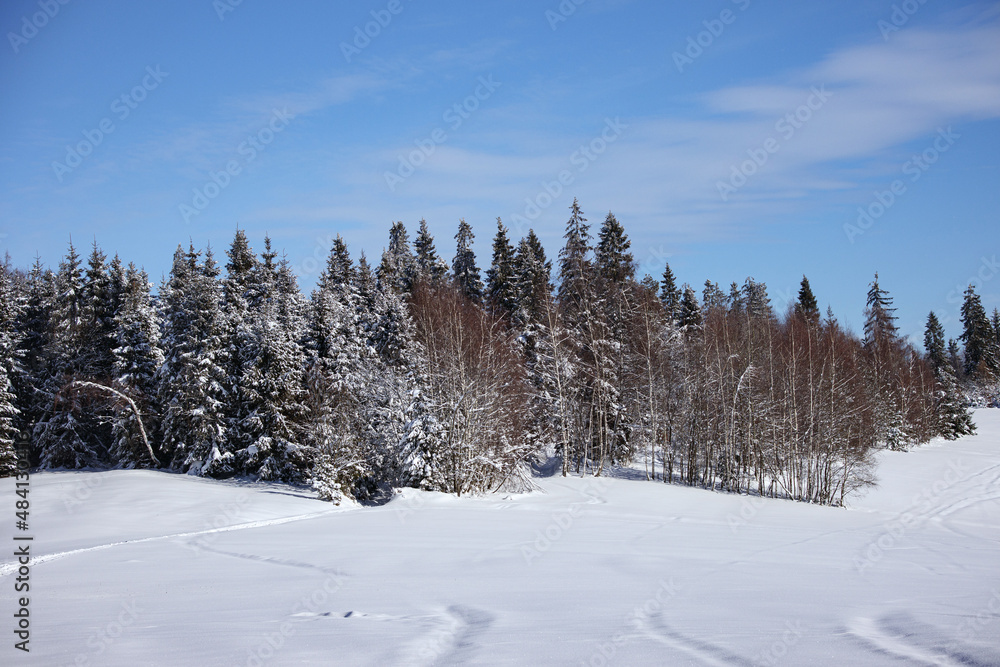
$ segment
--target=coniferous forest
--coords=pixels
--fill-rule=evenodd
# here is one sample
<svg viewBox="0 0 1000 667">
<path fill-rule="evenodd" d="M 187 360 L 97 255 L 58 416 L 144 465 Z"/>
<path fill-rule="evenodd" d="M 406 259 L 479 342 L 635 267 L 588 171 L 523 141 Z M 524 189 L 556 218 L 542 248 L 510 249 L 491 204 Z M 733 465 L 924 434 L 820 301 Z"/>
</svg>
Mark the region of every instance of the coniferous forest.
<svg viewBox="0 0 1000 667">
<path fill-rule="evenodd" d="M 423 220 L 412 243 L 403 223 L 393 223 L 381 261 L 373 268 L 362 254 L 356 262 L 338 236 L 312 295 L 303 296 L 291 267 L 265 237 L 259 255 L 239 230 L 223 258 L 192 246 L 176 248 L 171 270 L 155 291 L 145 271 L 103 253 L 95 242 L 86 260 L 72 244 L 55 271 L 37 261 L 29 270 L 15 269 L 9 259 L 0 273 L 0 476 L 14 474 L 16 441 L 29 439 L 31 464 L 42 468 L 156 468 L 217 478 L 240 476 L 312 485 L 323 499 L 376 501 L 400 487 L 412 486 L 462 495 L 528 486 L 533 464 L 554 459 L 564 474 L 600 475 L 613 466 L 642 465 L 651 480 L 836 505 L 852 490 L 875 483 L 874 452 L 881 448 L 903 449 L 938 436 L 952 439 L 973 431 L 969 401 L 995 402 L 1000 371 L 1000 313 L 989 317 L 971 286 L 964 296 L 961 339 L 948 341 L 934 312 L 928 318 L 923 352 L 910 345 L 897 330 L 891 296 L 875 276 L 867 294 L 863 336 L 843 328 L 829 310 L 823 314 L 806 278 L 788 312 L 774 312 L 765 285 L 750 278 L 725 290 L 707 280 L 700 290 L 678 282 L 668 264 L 659 279 L 637 276 L 626 230 L 610 212 L 595 235 L 575 200 L 558 257 L 549 258 L 533 231 L 516 242 L 498 218 L 489 267 L 479 268 L 471 225 L 460 221 L 449 267 Z"/>
</svg>

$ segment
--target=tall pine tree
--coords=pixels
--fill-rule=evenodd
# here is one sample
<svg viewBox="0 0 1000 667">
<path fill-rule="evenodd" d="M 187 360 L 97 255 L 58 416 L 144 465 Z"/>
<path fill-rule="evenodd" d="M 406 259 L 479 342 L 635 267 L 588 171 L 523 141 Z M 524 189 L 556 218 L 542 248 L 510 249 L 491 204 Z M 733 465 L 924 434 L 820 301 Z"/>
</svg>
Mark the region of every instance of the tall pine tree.
<svg viewBox="0 0 1000 667">
<path fill-rule="evenodd" d="M 116 463 L 125 467 L 133 467 L 150 463 L 142 437 L 144 431 L 149 438 L 158 432 L 158 424 L 155 417 L 156 374 L 164 359 L 160 344 L 160 325 L 150 292 L 151 287 L 147 274 L 130 263 L 124 273 L 121 304 L 113 317 L 115 342 L 112 369 L 113 387 L 131 398 L 142 413 L 138 419 L 128 405 L 117 404 L 112 424 L 113 458 Z M 142 418 L 142 429 L 138 422 Z"/>
<path fill-rule="evenodd" d="M 819 307 L 816 298 L 811 289 L 808 279 L 803 275 L 797 300 L 795 304 L 795 312 L 807 322 L 813 325 L 818 324 L 820 317 Z"/>
<path fill-rule="evenodd" d="M 421 219 L 418 234 L 415 240 L 417 275 L 424 281 L 434 287 L 440 287 L 445 281 L 448 270 L 447 263 L 438 255 L 434 245 L 434 241 L 428 230 L 426 220 Z"/>
<path fill-rule="evenodd" d="M 978 383 L 988 383 L 1000 376 L 1000 351 L 997 346 L 995 333 L 983 307 L 979 296 L 970 283 L 964 295 L 964 300 L 961 310 L 961 318 L 963 329 L 960 339 L 965 345 L 965 359 L 964 370 L 967 377 Z"/>
<path fill-rule="evenodd" d="M 456 253 L 452 266 L 455 283 L 461 293 L 468 299 L 474 303 L 479 304 L 482 300 L 484 288 L 474 252 L 472 248 L 474 237 L 471 226 L 464 219 L 460 220 L 458 231 L 455 237 L 456 241 Z"/>
<path fill-rule="evenodd" d="M 408 234 L 402 222 L 395 222 L 390 230 L 388 247 L 383 253 L 381 262 L 376 272 L 379 284 L 402 294 L 408 294 L 412 291 L 413 283 L 417 273 L 416 260 L 411 249 Z"/>
<path fill-rule="evenodd" d="M 676 321 L 679 314 L 680 303 L 682 295 L 676 284 L 676 280 L 669 264 L 667 262 L 660 284 L 660 299 L 664 306 L 667 315 L 670 321 Z"/>
<path fill-rule="evenodd" d="M 515 253 L 501 219 L 497 217 L 497 232 L 493 242 L 493 254 L 491 266 L 487 272 L 486 289 L 487 303 L 491 311 L 496 315 L 510 320 L 517 309 L 517 289 L 515 271 Z"/>
<path fill-rule="evenodd" d="M 23 373 L 20 347 L 22 335 L 17 324 L 23 311 L 24 300 L 15 281 L 15 277 L 8 260 L 0 266 L 0 478 L 14 475 L 17 471 L 16 441 L 19 431 L 17 423 L 20 413 L 17 407 L 13 384 L 11 378 Z"/>
<path fill-rule="evenodd" d="M 227 445 L 225 402 L 227 357 L 226 342 L 226 320 L 221 308 L 222 292 L 217 279 L 219 271 L 209 251 L 203 263 L 199 261 L 201 254 L 192 245 L 187 252 L 178 246 L 169 277 L 160 290 L 164 362 L 158 371 L 158 403 L 162 408 L 161 432 L 161 459 L 175 469 L 197 475 L 226 476 L 238 471 Z"/>
<path fill-rule="evenodd" d="M 937 385 L 934 402 L 938 433 L 947 439 L 953 439 L 974 433 L 975 427 L 957 383 L 954 369 L 947 359 L 944 330 L 935 314 L 931 312 L 928 316 L 924 340 L 927 360 L 933 370 Z"/>
</svg>

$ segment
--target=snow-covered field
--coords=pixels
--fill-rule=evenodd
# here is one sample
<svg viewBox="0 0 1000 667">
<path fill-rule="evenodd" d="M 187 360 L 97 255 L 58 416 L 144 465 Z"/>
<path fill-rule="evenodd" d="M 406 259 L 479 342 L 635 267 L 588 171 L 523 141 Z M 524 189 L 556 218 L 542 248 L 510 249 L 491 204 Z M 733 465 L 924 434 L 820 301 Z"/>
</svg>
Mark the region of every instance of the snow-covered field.
<svg viewBox="0 0 1000 667">
<path fill-rule="evenodd" d="M 0 650 L 2 665 L 445 665 L 458 664 L 871 665 L 886 664 L 996 665 L 1000 663 L 1000 409 L 976 412 L 979 435 L 954 442 L 937 441 L 908 453 L 885 453 L 879 470 L 880 487 L 842 509 L 744 497 L 627 479 L 539 478 L 539 492 L 462 499 L 408 490 L 384 507 L 336 508 L 284 487 L 221 483 L 157 472 L 45 473 L 31 476 L 30 654 L 14 650 L 16 565 L 6 545 L 0 568 L 4 644 Z M 14 479 L 0 480 L 0 495 L 10 507 L 2 538 L 11 546 L 15 507 Z"/>
</svg>

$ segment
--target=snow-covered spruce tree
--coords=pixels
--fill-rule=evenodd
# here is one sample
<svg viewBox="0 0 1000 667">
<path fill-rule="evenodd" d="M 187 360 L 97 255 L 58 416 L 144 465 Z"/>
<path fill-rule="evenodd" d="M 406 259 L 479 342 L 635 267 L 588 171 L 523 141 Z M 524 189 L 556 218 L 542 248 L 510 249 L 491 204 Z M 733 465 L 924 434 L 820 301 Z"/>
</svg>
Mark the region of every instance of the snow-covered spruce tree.
<svg viewBox="0 0 1000 667">
<path fill-rule="evenodd" d="M 224 476 L 236 472 L 232 454 L 226 451 L 226 417 L 224 413 L 226 352 L 225 348 L 226 328 L 221 306 L 221 291 L 217 278 L 219 270 L 209 250 L 203 263 L 198 261 L 202 253 L 192 246 L 186 252 L 178 245 L 169 277 L 160 288 L 160 299 L 164 361 L 157 374 L 158 393 L 157 401 L 162 411 L 160 433 L 161 461 L 178 470 L 199 475 Z"/>
<path fill-rule="evenodd" d="M 994 332 L 994 340 L 999 350 L 1000 348 L 1000 309 L 994 308 L 991 320 L 991 324 Z"/>
<path fill-rule="evenodd" d="M 56 297 L 51 306 L 49 324 L 50 334 L 42 353 L 44 367 L 42 371 L 44 379 L 38 388 L 43 404 L 43 411 L 34 427 L 32 440 L 40 451 L 40 465 L 47 468 L 79 468 L 99 465 L 105 458 L 107 451 L 101 451 L 100 428 L 93 408 L 103 406 L 104 396 L 95 397 L 88 392 L 75 391 L 70 385 L 74 380 L 87 378 L 95 358 L 88 346 L 94 339 L 93 332 L 87 328 L 87 305 L 83 272 L 79 256 L 71 242 L 67 254 L 60 264 L 55 281 Z"/>
<path fill-rule="evenodd" d="M 457 248 L 452 264 L 453 278 L 460 292 L 468 299 L 474 303 L 481 303 L 484 290 L 480 272 L 472 246 L 474 238 L 471 226 L 463 219 L 460 220 L 458 230 L 455 236 Z"/>
<path fill-rule="evenodd" d="M 376 271 L 376 275 L 380 285 L 388 286 L 402 294 L 407 294 L 411 291 L 417 272 L 417 263 L 410 246 L 407 232 L 402 222 L 395 222 L 390 229 L 388 248 L 384 250 L 380 264 Z"/>
<path fill-rule="evenodd" d="M 624 229 L 610 211 L 600 229 L 595 250 L 595 312 L 597 316 L 584 330 L 589 334 L 587 346 L 593 356 L 594 380 L 592 387 L 593 429 L 599 472 L 607 459 L 612 463 L 625 464 L 630 463 L 633 455 L 631 439 L 632 427 L 630 421 L 636 414 L 628 415 L 626 396 L 635 396 L 636 359 L 629 348 L 629 331 L 633 324 L 637 301 L 634 260 L 630 250 L 630 242 Z"/>
<path fill-rule="evenodd" d="M 702 307 L 704 312 L 707 313 L 714 310 L 723 311 L 728 309 L 728 299 L 717 283 L 710 280 L 706 280 L 703 287 L 702 294 Z"/>
<path fill-rule="evenodd" d="M 118 262 L 111 271 L 113 284 L 121 280 L 121 301 L 113 320 L 115 346 L 113 350 L 112 386 L 131 398 L 142 412 L 143 429 L 139 428 L 134 412 L 118 400 L 112 423 L 112 461 L 127 468 L 151 464 L 142 436 L 142 430 L 150 437 L 158 432 L 155 403 L 156 387 L 156 374 L 164 359 L 160 345 L 160 323 L 150 294 L 151 286 L 147 274 L 131 264 L 121 274 Z"/>
<path fill-rule="evenodd" d="M 426 366 L 425 351 L 417 337 L 413 316 L 402 295 L 388 286 L 380 285 L 373 295 L 373 307 L 363 315 L 364 328 L 368 333 L 367 343 L 377 354 L 376 363 L 370 367 L 368 401 L 371 450 L 378 455 L 375 477 L 397 486 L 431 487 L 429 480 L 433 474 L 430 463 L 441 442 L 442 427 L 437 414 L 433 411 L 427 396 L 428 381 L 422 371 Z M 436 290 L 423 285 L 418 288 L 432 293 L 451 289 L 447 284 Z"/>
<path fill-rule="evenodd" d="M 305 341 L 309 304 L 308 300 L 302 293 L 299 287 L 297 278 L 286 255 L 277 264 L 274 297 L 278 306 L 277 316 L 280 324 L 291 332 L 296 340 Z M 269 241 L 265 239 L 266 248 Z"/>
<path fill-rule="evenodd" d="M 925 329 L 924 343 L 927 360 L 931 365 L 932 369 L 936 372 L 947 363 L 947 355 L 944 330 L 940 322 L 935 313 L 931 311 L 928 316 Z"/>
<path fill-rule="evenodd" d="M 962 376 L 963 368 L 961 356 L 961 350 L 958 342 L 954 339 L 949 339 L 947 350 L 947 357 L 949 365 L 951 365 L 954 373 L 957 378 Z"/>
<path fill-rule="evenodd" d="M 0 478 L 14 476 L 17 471 L 16 439 L 19 432 L 16 426 L 16 422 L 19 412 L 15 405 L 16 399 L 12 391 L 13 388 L 9 379 L 9 372 L 4 364 L 0 364 Z"/>
<path fill-rule="evenodd" d="M 572 328 L 577 328 L 590 312 L 592 284 L 593 266 L 590 256 L 591 252 L 591 238 L 589 232 L 589 227 L 577 200 L 574 200 L 564 236 L 565 243 L 559 254 L 559 275 L 560 279 L 557 295 L 558 302 L 568 325 Z"/>
<path fill-rule="evenodd" d="M 27 276 L 25 288 L 25 303 L 19 318 L 19 329 L 21 336 L 18 353 L 24 370 L 9 378 L 13 384 L 20 414 L 18 424 L 23 431 L 30 432 L 48 409 L 49 405 L 42 388 L 46 381 L 47 366 L 44 353 L 51 338 L 50 320 L 57 296 L 55 273 L 43 267 L 37 257 Z M 33 442 L 32 451 L 32 460 L 37 462 L 39 453 Z"/>
<path fill-rule="evenodd" d="M 536 452 L 555 454 L 548 451 L 548 447 L 561 441 L 557 434 L 555 392 L 547 381 L 546 360 L 541 351 L 551 348 L 550 333 L 546 313 L 553 300 L 553 286 L 551 280 L 552 263 L 546 258 L 545 251 L 533 230 L 529 230 L 528 235 L 520 240 L 512 264 L 516 309 L 513 315 L 513 326 L 520 344 L 530 389 L 526 437 Z"/>
<path fill-rule="evenodd" d="M 375 301 L 375 295 L 378 290 L 378 281 L 373 271 L 368 263 L 364 251 L 362 251 L 359 258 L 353 281 L 358 297 L 360 306 L 363 312 L 372 313 L 374 309 Z"/>
<path fill-rule="evenodd" d="M 110 381 L 113 358 L 112 351 L 115 345 L 114 316 L 120 306 L 123 286 L 123 267 L 116 255 L 112 268 L 108 266 L 105 255 L 95 241 L 88 259 L 83 288 L 83 319 L 86 341 L 86 357 L 82 371 L 87 377 L 105 382 Z M 117 281 L 113 283 L 110 270 L 114 270 Z"/>
<path fill-rule="evenodd" d="M 865 314 L 864 338 L 868 375 L 868 402 L 872 416 L 871 421 L 874 439 L 891 449 L 902 449 L 906 445 L 903 433 L 903 417 L 899 403 L 896 371 L 899 366 L 899 338 L 892 300 L 887 291 L 880 288 L 877 272 L 868 292 Z"/>
<path fill-rule="evenodd" d="M 354 496 L 356 483 L 368 472 L 362 452 L 366 428 L 361 412 L 366 376 L 364 365 L 370 355 L 361 321 L 362 303 L 357 286 L 357 276 L 346 245 L 338 234 L 332 246 L 325 271 L 321 275 L 311 298 L 307 342 L 306 396 L 305 403 L 307 411 L 305 434 L 306 442 L 317 453 L 310 479 L 322 498 L 339 503 L 342 495 Z"/>
<path fill-rule="evenodd" d="M 666 315 L 673 321 L 677 320 L 681 297 L 681 293 L 677 286 L 675 277 L 668 262 L 667 262 L 660 284 L 660 289 L 659 296 L 666 312 Z"/>
<path fill-rule="evenodd" d="M 255 438 L 244 448 L 233 452 L 240 469 L 263 480 L 302 481 L 306 476 L 311 457 L 300 451 L 298 426 L 305 412 L 303 404 L 303 351 L 293 332 L 280 325 L 278 304 L 274 298 L 267 298 L 260 306 L 254 318 L 252 354 L 254 361 L 243 377 L 245 384 L 243 395 L 250 408 L 238 426 L 243 433 Z"/>
<path fill-rule="evenodd" d="M 448 271 L 448 265 L 438 254 L 435 248 L 433 239 L 428 230 L 426 220 L 421 219 L 418 234 L 414 242 L 416 254 L 416 266 L 417 276 L 423 281 L 434 287 L 439 287 L 445 283 Z"/>
<path fill-rule="evenodd" d="M 952 440 L 975 432 L 975 426 L 957 382 L 954 370 L 947 357 L 944 329 L 933 311 L 928 316 L 925 332 L 924 342 L 927 360 L 933 370 L 937 385 L 934 395 L 938 432 L 944 438 Z"/>
<path fill-rule="evenodd" d="M 8 260 L 0 266 L 0 478 L 14 475 L 17 470 L 16 438 L 19 432 L 17 423 L 20 412 L 17 407 L 17 403 L 11 378 L 23 373 L 20 345 L 23 336 L 19 330 L 18 325 L 24 306 L 24 299 L 15 281 L 15 276 Z"/>
<path fill-rule="evenodd" d="M 514 257 L 513 265 L 517 307 L 515 319 L 521 327 L 544 322 L 546 305 L 552 294 L 554 288 L 551 281 L 552 263 L 547 258 L 543 247 L 533 230 L 529 230 L 528 235 L 521 239 Z"/>
<path fill-rule="evenodd" d="M 680 302 L 677 318 L 678 327 L 687 332 L 692 332 L 702 324 L 702 312 L 694 289 L 689 285 L 685 284 L 682 288 L 682 296 Z"/>
<path fill-rule="evenodd" d="M 984 389 L 1000 377 L 1000 349 L 997 345 L 995 332 L 978 295 L 971 284 L 964 293 L 964 299 L 961 311 L 961 318 L 963 329 L 960 339 L 964 344 L 964 373 L 967 378 L 980 388 Z"/>
<path fill-rule="evenodd" d="M 306 435 L 317 456 L 310 480 L 322 498 L 338 502 L 343 495 L 360 499 L 384 493 L 388 485 L 414 483 L 406 464 L 408 432 L 417 428 L 411 413 L 417 397 L 412 368 L 412 323 L 391 272 L 382 272 L 389 284 L 377 286 L 365 261 L 353 268 L 345 243 L 339 237 L 335 240 L 326 268 L 312 296 L 309 335 L 309 354 L 306 376 L 308 413 Z"/>
<path fill-rule="evenodd" d="M 742 289 L 735 280 L 730 284 L 730 290 L 728 296 L 728 309 L 731 314 L 736 315 L 743 315 L 746 311 L 746 305 Z"/>
<path fill-rule="evenodd" d="M 285 261 L 279 265 L 269 237 L 265 237 L 265 248 L 258 261 L 242 234 L 238 232 L 229 254 L 228 274 L 224 287 L 227 320 L 230 334 L 229 445 L 238 471 L 266 480 L 301 481 L 306 478 L 314 457 L 310 448 L 300 445 L 300 428 L 305 416 L 303 375 L 305 358 L 301 340 L 304 332 L 301 316 L 302 301 L 296 281 Z"/>
<path fill-rule="evenodd" d="M 233 455 L 233 461 L 223 475 L 233 472 L 252 474 L 257 471 L 243 469 L 242 464 L 246 462 L 246 450 L 262 435 L 259 421 L 251 415 L 256 407 L 250 394 L 249 379 L 255 372 L 259 350 L 254 321 L 259 314 L 267 285 L 262 284 L 262 275 L 257 258 L 243 230 L 237 229 L 227 255 L 226 276 L 222 281 L 222 314 L 224 319 L 225 371 L 223 408 L 226 419 L 226 441 L 221 450 L 223 456 Z"/>
<path fill-rule="evenodd" d="M 511 321 L 517 309 L 517 289 L 515 271 L 515 252 L 501 219 L 497 217 L 497 232 L 494 238 L 492 263 L 486 274 L 486 304 L 493 315 L 499 318 L 504 318 L 507 322 Z"/>
<path fill-rule="evenodd" d="M 577 472 L 587 472 L 592 456 L 593 432 L 591 428 L 593 423 L 589 417 L 594 374 L 592 358 L 585 346 L 588 338 L 587 328 L 595 321 L 595 288 L 591 238 L 588 225 L 577 199 L 573 200 L 564 235 L 565 243 L 559 254 L 559 268 L 560 280 L 557 292 L 560 326 L 566 330 L 564 355 L 559 355 L 569 362 L 559 370 L 566 373 L 562 389 L 567 432 L 566 443 L 570 448 L 569 452 L 561 452 L 562 456 L 574 460 Z"/>
</svg>

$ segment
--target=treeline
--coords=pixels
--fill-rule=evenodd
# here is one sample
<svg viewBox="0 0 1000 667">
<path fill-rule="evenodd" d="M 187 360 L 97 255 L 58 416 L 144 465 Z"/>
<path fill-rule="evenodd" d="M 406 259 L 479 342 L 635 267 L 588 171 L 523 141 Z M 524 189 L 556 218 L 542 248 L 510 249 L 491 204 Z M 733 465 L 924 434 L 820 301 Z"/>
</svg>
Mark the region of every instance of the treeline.
<svg viewBox="0 0 1000 667">
<path fill-rule="evenodd" d="M 939 435 L 951 438 L 973 431 L 962 386 L 988 387 L 999 377 L 1000 317 L 987 318 L 972 288 L 966 293 L 964 355 L 930 314 L 924 355 L 899 336 L 890 297 L 875 277 L 868 295 L 863 339 L 842 328 L 830 312 L 822 315 L 806 278 L 788 312 L 775 313 L 763 284 L 750 279 L 725 291 L 708 281 L 699 295 L 666 267 L 661 281 L 637 277 L 626 231 L 610 212 L 595 237 L 575 200 L 555 270 L 533 230 L 515 245 L 499 218 L 486 276 L 476 263 L 471 226 L 461 220 L 451 267 L 441 258 L 423 220 L 412 246 L 403 223 L 394 223 L 378 267 L 353 260 L 339 235 L 310 298 L 303 297 L 289 264 L 264 240 L 264 252 L 254 253 L 243 231 L 237 231 L 221 268 L 210 250 L 177 247 L 170 272 L 154 295 L 146 273 L 94 247 L 85 263 L 72 245 L 55 272 L 38 262 L 27 272 L 5 266 L 0 273 L 0 474 L 12 474 L 17 434 L 29 433 L 32 464 L 45 468 L 157 467 L 211 477 L 243 476 L 312 484 L 324 499 L 373 499 L 407 485 L 459 494 L 525 486 L 537 456 L 560 456 L 563 473 L 601 474 L 609 466 L 644 461 L 648 478 L 837 505 L 850 490 L 874 482 L 873 452 L 880 447 L 903 448 Z"/>
</svg>

